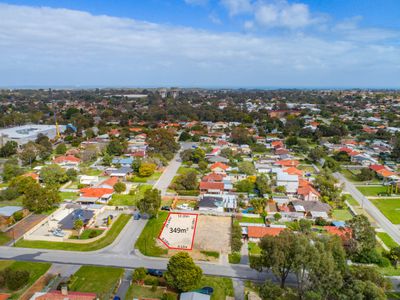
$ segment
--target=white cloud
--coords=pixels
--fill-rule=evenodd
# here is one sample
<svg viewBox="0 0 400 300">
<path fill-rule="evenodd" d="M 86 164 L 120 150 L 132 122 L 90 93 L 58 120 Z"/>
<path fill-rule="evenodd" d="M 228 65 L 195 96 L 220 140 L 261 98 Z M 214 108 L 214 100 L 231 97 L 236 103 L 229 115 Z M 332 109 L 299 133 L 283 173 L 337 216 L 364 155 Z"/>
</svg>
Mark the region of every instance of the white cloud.
<svg viewBox="0 0 400 300">
<path fill-rule="evenodd" d="M 248 13 L 250 12 L 254 9 L 250 0 L 221 0 L 221 4 L 228 10 L 230 16 L 233 16 L 238 15 L 244 13 Z"/>
<path fill-rule="evenodd" d="M 221 25 L 222 23 L 221 19 L 219 17 L 216 13 L 212 12 L 214 13 L 210 13 L 209 15 L 209 19 L 211 20 L 211 22 L 217 25 Z"/>
<path fill-rule="evenodd" d="M 398 84 L 396 78 L 400 78 L 400 46 L 372 41 L 368 42 L 351 40 L 341 31 L 334 32 L 335 36 L 323 37 L 287 33 L 277 36 L 231 33 L 218 33 L 190 28 L 162 25 L 123 18 L 94 15 L 81 11 L 0 4 L 0 85 L 73 85 L 123 85 L 138 86 L 142 85 L 237 86 L 386 86 Z"/>
</svg>

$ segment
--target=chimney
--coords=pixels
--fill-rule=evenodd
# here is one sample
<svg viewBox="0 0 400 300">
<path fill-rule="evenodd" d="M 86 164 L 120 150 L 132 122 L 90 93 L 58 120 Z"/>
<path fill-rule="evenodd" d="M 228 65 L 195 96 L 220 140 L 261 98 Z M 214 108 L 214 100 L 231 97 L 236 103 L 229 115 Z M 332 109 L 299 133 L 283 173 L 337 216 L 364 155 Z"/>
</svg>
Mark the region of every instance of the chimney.
<svg viewBox="0 0 400 300">
<path fill-rule="evenodd" d="M 61 288 L 61 293 L 63 296 L 67 296 L 68 294 L 68 289 L 67 285 L 63 285 Z"/>
</svg>

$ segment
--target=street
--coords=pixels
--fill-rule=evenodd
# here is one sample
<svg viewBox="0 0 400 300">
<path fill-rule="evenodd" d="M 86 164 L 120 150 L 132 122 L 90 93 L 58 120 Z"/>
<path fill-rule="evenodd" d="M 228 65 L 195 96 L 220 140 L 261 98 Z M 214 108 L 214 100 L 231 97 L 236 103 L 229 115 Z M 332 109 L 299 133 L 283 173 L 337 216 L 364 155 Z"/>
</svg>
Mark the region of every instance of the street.
<svg viewBox="0 0 400 300">
<path fill-rule="evenodd" d="M 369 201 L 355 186 L 340 173 L 336 172 L 334 175 L 340 182 L 345 184 L 344 190 L 351 194 L 353 198 L 357 201 L 370 216 L 374 218 L 381 228 L 385 230 L 396 242 L 400 244 L 400 232 L 397 227 L 393 224 L 380 212 L 378 208 Z"/>
</svg>

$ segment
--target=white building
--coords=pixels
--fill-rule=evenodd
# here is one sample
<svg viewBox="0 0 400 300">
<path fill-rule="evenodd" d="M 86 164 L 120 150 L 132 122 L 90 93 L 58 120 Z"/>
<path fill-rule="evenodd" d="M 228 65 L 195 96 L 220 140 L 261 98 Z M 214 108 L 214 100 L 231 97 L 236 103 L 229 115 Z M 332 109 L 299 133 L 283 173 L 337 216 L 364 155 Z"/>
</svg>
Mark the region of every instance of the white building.
<svg viewBox="0 0 400 300">
<path fill-rule="evenodd" d="M 299 180 L 297 175 L 290 175 L 282 171 L 278 172 L 277 173 L 277 186 L 284 186 L 286 190 L 287 193 L 296 193 L 298 189 L 299 185 Z"/>
<path fill-rule="evenodd" d="M 13 141 L 17 142 L 20 146 L 25 144 L 31 141 L 35 141 L 39 134 L 42 134 L 46 136 L 50 139 L 54 139 L 56 136 L 56 125 L 38 125 L 32 124 L 30 125 L 26 125 L 9 128 L 0 129 L 0 146 L 2 146 L 8 141 Z M 60 132 L 63 132 L 65 130 L 65 126 L 59 125 Z"/>
</svg>

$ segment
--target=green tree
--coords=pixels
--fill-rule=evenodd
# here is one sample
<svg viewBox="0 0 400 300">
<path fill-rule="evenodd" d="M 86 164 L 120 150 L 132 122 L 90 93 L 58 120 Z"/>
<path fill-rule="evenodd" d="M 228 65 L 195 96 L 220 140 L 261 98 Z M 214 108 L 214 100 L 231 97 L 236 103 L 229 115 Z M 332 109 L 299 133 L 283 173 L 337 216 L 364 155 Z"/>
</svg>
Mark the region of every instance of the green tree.
<svg viewBox="0 0 400 300">
<path fill-rule="evenodd" d="M 167 270 L 164 276 L 168 285 L 173 288 L 177 289 L 178 291 L 183 292 L 189 291 L 195 288 L 199 283 L 202 277 L 202 272 L 201 268 L 196 265 L 193 260 L 188 253 L 184 252 L 179 252 L 170 258 L 167 266 Z"/>
<path fill-rule="evenodd" d="M 321 147 L 318 147 L 311 149 L 309 153 L 308 157 L 310 161 L 315 163 L 317 162 L 326 155 L 325 151 Z"/>
<path fill-rule="evenodd" d="M 118 139 L 115 138 L 111 140 L 107 146 L 106 150 L 108 154 L 113 155 L 119 156 L 123 154 L 125 151 L 127 147 L 127 144 L 124 142 L 122 142 Z"/>
<path fill-rule="evenodd" d="M 114 186 L 114 191 L 118 193 L 121 193 L 125 191 L 126 189 L 126 184 L 122 182 L 117 182 Z"/>
<path fill-rule="evenodd" d="M 238 165 L 239 172 L 243 173 L 247 175 L 254 175 L 256 172 L 256 170 L 252 162 L 244 161 L 242 163 L 241 161 Z"/>
<path fill-rule="evenodd" d="M 349 245 L 348 250 L 350 254 L 354 256 L 361 255 L 367 253 L 371 251 L 371 249 L 375 249 L 376 243 L 375 230 L 371 225 L 368 219 L 365 215 L 358 215 L 347 221 L 348 226 L 352 229 L 352 236 Z"/>
<path fill-rule="evenodd" d="M 81 232 L 79 231 L 83 228 L 84 224 L 82 220 L 78 218 L 78 219 L 75 220 L 73 226 L 73 227 L 77 232 Z"/>
<path fill-rule="evenodd" d="M 157 189 L 149 189 L 145 191 L 144 196 L 138 203 L 138 209 L 139 209 L 141 213 L 146 213 L 153 217 L 157 215 L 161 205 L 161 192 Z"/>
<path fill-rule="evenodd" d="M 105 166 L 110 166 L 112 162 L 112 157 L 109 153 L 105 153 L 102 160 L 102 164 Z"/>
<path fill-rule="evenodd" d="M 25 144 L 22 150 L 19 154 L 19 157 L 23 165 L 28 165 L 36 161 L 36 159 L 38 155 L 38 151 L 37 147 L 34 143 L 30 142 L 30 143 Z"/>
<path fill-rule="evenodd" d="M 23 201 L 23 206 L 30 210 L 37 213 L 41 213 L 49 210 L 55 207 L 55 205 L 62 201 L 57 189 L 49 188 L 44 188 L 40 187 L 36 189 L 31 189 L 24 194 Z"/>
<path fill-rule="evenodd" d="M 58 144 L 55 150 L 56 152 L 56 154 L 60 155 L 64 155 L 67 151 L 67 146 L 63 143 L 59 143 L 61 144 Z"/>
<path fill-rule="evenodd" d="M 361 169 L 359 174 L 357 176 L 358 180 L 363 181 L 367 181 L 372 180 L 375 176 L 375 175 L 374 171 L 368 168 L 365 168 Z"/>
<path fill-rule="evenodd" d="M 186 131 L 183 131 L 179 137 L 179 141 L 186 141 L 190 140 L 192 136 Z"/>
<path fill-rule="evenodd" d="M 261 176 L 257 176 L 255 184 L 255 186 L 259 193 L 259 196 L 263 197 L 263 195 L 271 193 L 271 188 L 265 175 L 259 175 Z"/>
<path fill-rule="evenodd" d="M 139 176 L 144 177 L 148 177 L 154 174 L 155 170 L 157 166 L 155 164 L 146 162 L 143 162 L 140 166 L 138 172 L 139 172 Z"/>
<path fill-rule="evenodd" d="M 4 181 L 8 181 L 11 180 L 11 179 L 21 175 L 24 173 L 23 169 L 19 167 L 18 162 L 16 159 L 7 160 L 3 167 L 3 172 L 2 177 Z"/>
<path fill-rule="evenodd" d="M 13 141 L 7 141 L 4 145 L 4 146 L 0 148 L 0 156 L 3 157 L 8 157 L 13 155 L 17 153 L 17 150 L 18 146 L 17 142 Z"/>
<path fill-rule="evenodd" d="M 198 188 L 197 173 L 194 171 L 190 171 L 177 177 L 175 181 L 171 186 L 173 189 L 178 190 L 195 190 Z"/>
<path fill-rule="evenodd" d="M 255 188 L 255 184 L 249 180 L 247 179 L 243 179 L 245 180 L 238 181 L 235 185 L 236 191 L 239 192 L 253 193 Z"/>
<path fill-rule="evenodd" d="M 201 171 L 203 171 L 207 170 L 208 164 L 206 161 L 202 160 L 203 161 L 199 161 L 198 166 Z"/>
<path fill-rule="evenodd" d="M 242 242 L 242 231 L 241 227 L 237 222 L 233 222 L 232 224 L 231 235 L 231 248 L 232 252 L 240 252 L 243 243 Z"/>
<path fill-rule="evenodd" d="M 339 171 L 340 169 L 340 164 L 334 159 L 330 157 L 326 157 L 325 160 L 323 167 L 324 169 L 328 169 L 332 171 L 333 172 Z"/>
<path fill-rule="evenodd" d="M 174 134 L 170 131 L 160 128 L 162 129 L 155 129 L 150 131 L 147 136 L 147 141 L 150 151 L 161 154 L 168 159 L 172 159 L 173 155 L 179 148 L 179 144 L 175 141 Z"/>
<path fill-rule="evenodd" d="M 68 176 L 63 168 L 56 164 L 51 164 L 53 165 L 48 165 L 42 168 L 40 172 L 40 176 L 43 182 L 47 185 L 55 186 L 66 182 L 69 180 Z"/>
<path fill-rule="evenodd" d="M 132 276 L 132 280 L 137 283 L 142 283 L 145 278 L 147 274 L 147 272 L 145 268 L 141 267 L 135 269 Z"/>
</svg>

